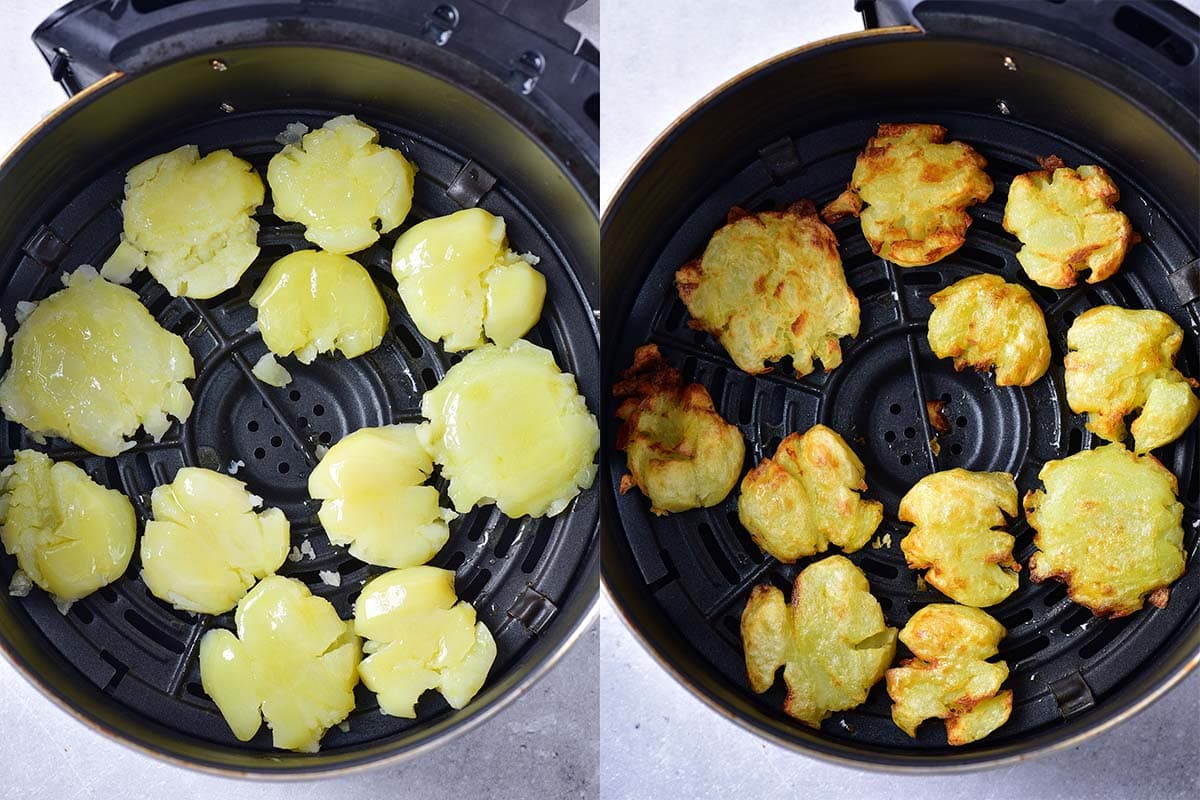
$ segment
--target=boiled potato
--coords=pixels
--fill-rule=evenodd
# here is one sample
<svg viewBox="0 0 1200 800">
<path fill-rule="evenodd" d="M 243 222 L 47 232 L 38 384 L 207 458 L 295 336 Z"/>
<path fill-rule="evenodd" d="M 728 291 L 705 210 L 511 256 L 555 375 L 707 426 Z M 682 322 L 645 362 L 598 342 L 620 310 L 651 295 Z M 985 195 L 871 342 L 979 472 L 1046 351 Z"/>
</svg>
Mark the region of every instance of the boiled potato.
<svg viewBox="0 0 1200 800">
<path fill-rule="evenodd" d="M 432 458 L 418 441 L 416 425 L 403 424 L 356 430 L 331 447 L 310 475 L 308 486 L 310 496 L 323 501 L 318 515 L 331 543 L 349 546 L 350 554 L 368 563 L 396 568 L 425 564 L 440 550 L 449 537 L 448 521 L 458 515 L 439 507 L 439 493 L 435 487 L 423 485 L 433 470 Z"/>
<path fill-rule="evenodd" d="M 652 513 L 659 515 L 716 505 L 724 500 L 736 483 L 744 462 L 745 444 L 740 431 L 720 416 L 707 389 L 699 383 L 684 384 L 681 373 L 663 359 L 656 344 L 646 344 L 636 349 L 632 365 L 622 373 L 612 392 L 619 402 L 616 415 L 623 422 L 617 436 L 617 447 L 626 452 L 629 474 L 622 477 L 620 488 L 623 494 L 636 486 L 650 499 Z"/>
<path fill-rule="evenodd" d="M 340 619 L 330 602 L 315 596 L 299 581 L 273 575 L 264 579 L 238 603 L 235 618 L 237 633 L 221 629 L 210 630 L 200 642 L 201 682 L 240 741 L 250 740 L 259 729 L 264 717 L 272 730 L 274 747 L 315 753 L 326 730 L 346 719 L 355 706 L 354 694 L 362 646 L 350 623 Z"/>
<path fill-rule="evenodd" d="M 377 241 L 381 232 L 385 233 L 399 226 L 411 209 L 416 169 L 399 151 L 378 145 L 378 131 L 347 114 L 331 119 L 320 128 L 307 133 L 296 144 L 288 144 L 269 161 L 267 174 L 274 201 L 274 213 L 282 219 L 305 224 L 305 238 L 329 252 L 345 254 L 360 251 Z"/>
<path fill-rule="evenodd" d="M 787 692 L 783 711 L 814 729 L 834 712 L 853 708 L 864 703 L 872 686 L 883 676 L 895 653 L 896 629 L 887 626 L 880 605 L 870 592 L 869 582 L 860 569 L 843 556 L 830 556 L 807 566 L 795 579 L 789 606 L 780 590 L 768 583 L 754 587 L 741 617 L 741 633 L 750 687 L 756 693 L 764 693 L 774 684 L 779 667 L 783 666 Z"/>
<path fill-rule="evenodd" d="M 445 350 L 458 351 L 479 347 L 489 340 L 505 348 L 529 331 L 539 319 L 546 293 L 545 277 L 533 268 L 537 257 L 517 254 L 508 248 L 504 219 L 477 207 L 418 223 L 399 237 L 393 252 L 392 267 L 402 300 L 421 333 L 432 341 L 442 340 Z"/>
<path fill-rule="evenodd" d="M 944 718 L 949 745 L 963 745 L 983 738 L 1007 721 L 1012 708 L 1012 691 L 999 689 L 1009 671 L 1006 663 L 986 660 L 997 654 L 999 643 L 1006 634 L 1005 628 L 987 613 L 975 608 L 949 604 L 931 604 L 917 611 L 900 632 L 900 639 L 916 656 L 887 671 L 887 689 L 893 701 L 892 716 L 896 725 L 913 738 L 921 722 L 931 718 Z"/>
<path fill-rule="evenodd" d="M 169 428 L 168 414 L 183 422 L 192 410 L 192 399 L 183 381 L 195 376 L 193 360 L 182 338 L 161 328 L 132 291 L 103 280 L 91 267 L 82 267 L 64 278 L 67 287 L 38 303 L 13 337 L 11 368 L 0 381 L 0 407 L 7 419 L 25 426 L 35 437 L 60 436 L 100 456 L 113 456 L 134 445 L 126 441 L 141 425 L 157 441 Z"/>
<path fill-rule="evenodd" d="M 496 655 L 496 644 L 485 624 L 476 621 L 475 609 L 456 598 L 453 572 L 423 565 L 384 573 L 367 584 L 355 604 L 355 632 L 370 640 L 366 648 L 372 653 L 358 668 L 364 684 L 378 695 L 380 707 L 386 714 L 407 718 L 416 717 L 415 705 L 425 690 L 438 689 L 453 709 L 463 708 L 482 688 Z"/>
<path fill-rule="evenodd" d="M 1120 617 L 1141 609 L 1146 601 L 1160 608 L 1168 604 L 1171 584 L 1183 575 L 1186 565 L 1182 527 L 1183 505 L 1177 500 L 1177 478 L 1152 456 L 1135 454 L 1116 443 L 1047 462 L 1038 475 L 1046 489 L 1028 492 L 1024 501 L 1028 524 L 1037 532 L 1033 540 L 1037 549 L 1030 559 L 1030 576 L 1036 582 L 1053 579 L 1065 582 L 1071 599 L 1100 616 Z"/>
<path fill-rule="evenodd" d="M 463 514 L 477 503 L 494 503 L 507 516 L 552 516 L 562 511 L 579 492 L 592 484 L 596 473 L 594 459 L 599 446 L 599 428 L 577 388 L 573 375 L 560 372 L 550 351 L 521 339 L 506 349 L 490 344 L 470 353 L 447 372 L 442 382 L 422 397 L 422 412 L 428 421 L 417 430 L 423 446 L 431 453 L 449 482 L 449 494 L 456 510 Z"/>
<path fill-rule="evenodd" d="M 304 250 L 287 255 L 274 263 L 249 302 L 258 311 L 257 322 L 263 339 L 272 352 L 281 356 L 294 355 L 303 363 L 311 363 L 317 354 L 337 350 L 351 359 L 377 347 L 388 327 L 388 312 L 378 290 L 365 269 L 347 256 L 322 251 Z"/>
<path fill-rule="evenodd" d="M 156 487 L 150 496 L 154 519 L 146 523 L 141 545 L 142 577 L 152 593 L 181 610 L 218 615 L 233 608 L 257 580 L 277 571 L 288 554 L 290 526 L 282 511 L 271 507 L 258 514 L 254 510 L 262 501 L 248 492 L 242 482 L 228 475 L 201 468 L 181 468 L 172 483 Z"/>
<path fill-rule="evenodd" d="M 81 468 L 69 462 L 53 462 L 47 455 L 31 450 L 17 450 L 14 463 L 0 472 L 0 539 L 8 553 L 16 556 L 19 565 L 32 581 L 61 601 L 75 601 L 116 580 L 125 572 L 133 552 L 136 534 L 136 520 L 130 501 L 121 493 L 95 483 Z"/>
<path fill-rule="evenodd" d="M 104 277 L 124 284 L 135 270 L 144 268 L 173 295 L 207 299 L 234 286 L 258 255 L 258 224 L 251 216 L 264 199 L 264 185 L 252 166 L 226 150 L 215 151 L 201 158 L 197 146 L 188 145 L 144 161 L 128 172 L 122 210 L 125 222 L 120 244 L 103 267 Z"/>
<path fill-rule="evenodd" d="M 283 387 L 291 383 L 292 379 L 291 373 L 277 361 L 273 353 L 268 352 L 259 358 L 252 367 L 252 374 L 260 381 L 266 384 L 277 387 Z"/>
</svg>

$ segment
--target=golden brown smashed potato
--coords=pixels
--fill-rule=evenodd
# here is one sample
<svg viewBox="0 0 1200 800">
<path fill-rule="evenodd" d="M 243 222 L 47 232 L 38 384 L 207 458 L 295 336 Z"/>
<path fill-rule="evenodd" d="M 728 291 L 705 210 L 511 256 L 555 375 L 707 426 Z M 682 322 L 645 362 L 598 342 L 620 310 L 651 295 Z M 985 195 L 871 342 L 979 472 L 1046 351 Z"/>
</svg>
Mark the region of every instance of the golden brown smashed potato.
<svg viewBox="0 0 1200 800">
<path fill-rule="evenodd" d="M 302 582 L 274 575 L 263 580 L 237 604 L 235 619 L 237 633 L 217 628 L 206 633 L 200 643 L 201 683 L 238 739 L 246 742 L 256 734 L 265 718 L 272 732 L 274 747 L 305 752 L 316 752 L 325 731 L 346 719 L 355 706 L 354 690 L 362 647 L 349 622 L 341 620 L 328 600 L 312 595 Z"/>
<path fill-rule="evenodd" d="M 783 711 L 814 728 L 834 712 L 853 708 L 865 702 L 870 689 L 883 676 L 895 653 L 896 630 L 887 626 L 877 600 L 871 595 L 869 584 L 863 573 L 845 557 L 834 555 L 809 565 L 796 578 L 789 608 L 780 590 L 767 584 L 754 587 L 741 618 L 741 632 L 750 686 L 755 693 L 765 692 L 774 683 L 777 670 L 783 665 L 787 694 Z"/>
<path fill-rule="evenodd" d="M 37 303 L 13 337 L 11 366 L 0 381 L 0 407 L 7 419 L 25 426 L 35 438 L 58 435 L 100 456 L 114 456 L 135 444 L 127 440 L 140 426 L 157 441 L 169 430 L 170 416 L 184 422 L 194 406 L 184 381 L 195 376 L 193 359 L 183 338 L 162 328 L 132 291 L 103 279 L 91 267 L 83 266 L 63 278 L 67 287 Z"/>
<path fill-rule="evenodd" d="M 264 199 L 264 185 L 252 166 L 226 150 L 215 151 L 201 158 L 197 146 L 189 145 L 144 161 L 128 171 L 122 209 L 124 220 L 120 244 L 101 269 L 105 278 L 125 284 L 134 271 L 144 268 L 173 295 L 207 299 L 234 286 L 261 251 L 256 241 L 259 227 L 251 216 Z"/>
<path fill-rule="evenodd" d="M 826 426 L 818 424 L 803 434 L 791 433 L 781 442 L 773 457 L 765 459 L 743 478 L 738 505 L 739 518 L 760 548 L 780 561 L 791 563 L 802 557 L 825 551 L 832 543 L 850 553 L 866 545 L 882 519 L 882 503 L 863 499 L 859 493 L 866 489 L 864 466 L 841 436 Z"/>
<path fill-rule="evenodd" d="M 1024 287 L 1006 281 L 994 274 L 976 274 L 961 280 L 929 297 L 934 309 L 928 321 L 928 341 L 933 352 L 940 358 L 953 358 L 956 371 L 971 367 L 979 371 L 995 368 L 995 381 L 998 386 L 1027 386 L 1038 380 L 1048 369 L 1050 357 L 1050 344 L 1044 317 L 1038 304 Z"/>
<path fill-rule="evenodd" d="M 896 725 L 913 738 L 922 721 L 932 718 L 944 719 L 949 745 L 963 745 L 985 737 L 1007 721 L 1012 709 L 1012 691 L 999 689 L 1009 672 L 1006 662 L 986 661 L 997 654 L 999 642 L 1006 636 L 1005 627 L 980 609 L 950 604 L 932 604 L 918 610 L 900 632 L 900 639 L 916 656 L 887 671 L 887 689 L 893 701 L 892 716 Z"/>
<path fill-rule="evenodd" d="M 881 124 L 858 158 L 848 188 L 821 211 L 825 221 L 832 223 L 846 216 L 860 217 L 864 236 L 876 254 L 902 267 L 927 265 L 938 261 L 962 247 L 971 218 L 964 210 L 970 205 L 986 201 L 994 188 L 991 180 L 983 170 L 987 161 L 964 142 L 945 143 L 947 131 L 943 126 L 927 124 Z"/>
<path fill-rule="evenodd" d="M 632 366 L 622 373 L 612 392 L 619 402 L 616 414 L 622 423 L 617 436 L 617 448 L 626 452 L 629 474 L 621 479 L 621 493 L 636 486 L 650 499 L 652 512 L 660 515 L 716 505 L 726 497 L 735 485 L 744 461 L 745 445 L 739 429 L 725 421 L 715 409 L 708 389 L 697 383 L 684 385 L 681 373 L 663 359 L 656 345 L 648 344 L 637 348 Z"/>
<path fill-rule="evenodd" d="M 1065 383 L 1068 403 L 1074 413 L 1088 413 L 1087 428 L 1108 441 L 1123 441 L 1126 435 L 1125 418 L 1140 408 L 1140 413 L 1131 425 L 1136 452 L 1146 452 L 1176 440 L 1200 412 L 1200 401 L 1191 388 L 1196 382 L 1183 376 L 1173 364 L 1183 341 L 1183 331 L 1167 314 L 1154 310 L 1130 310 L 1112 306 L 1101 306 L 1086 311 L 1073 321 L 1067 336 L 1068 353 L 1065 359 Z"/>
<path fill-rule="evenodd" d="M 857 335 L 859 324 L 859 304 L 846 282 L 834 234 L 821 222 L 811 202 L 803 200 L 781 212 L 771 211 L 751 214 L 737 208 L 730 211 L 727 224 L 714 233 L 700 258 L 683 265 L 675 274 L 677 291 L 693 317 L 692 326 L 715 335 L 740 369 L 752 374 L 769 371 L 763 363 L 791 356 L 794 370 L 799 377 L 813 372 L 815 358 L 829 371 L 842 363 L 839 337 Z"/>
<path fill-rule="evenodd" d="M 960 604 L 978 607 L 996 605 L 1017 589 L 1019 566 L 1012 557 L 1014 538 L 1003 528 L 1007 524 L 1004 514 L 1014 518 L 1018 512 L 1017 488 L 1011 474 L 999 472 L 973 472 L 957 468 L 925 476 L 907 492 L 899 505 L 899 518 L 915 526 L 900 542 L 909 567 L 916 570 L 927 569 L 925 581 Z"/>
<path fill-rule="evenodd" d="M 1060 289 L 1076 285 L 1080 271 L 1091 270 L 1086 282 L 1095 283 L 1117 273 L 1128 249 L 1137 239 L 1128 218 L 1114 207 L 1119 198 L 1119 190 L 1103 168 L 1091 164 L 1069 169 L 1055 155 L 1040 160 L 1043 169 L 1019 175 L 1011 183 L 1003 221 L 1004 228 L 1015 235 L 1023 245 L 1017 257 L 1028 276 L 1040 285 Z"/>
<path fill-rule="evenodd" d="M 1052 578 L 1065 582 L 1070 598 L 1099 616 L 1122 617 L 1142 608 L 1145 600 L 1160 608 L 1167 604 L 1171 585 L 1185 570 L 1182 523 L 1183 508 L 1176 498 L 1177 484 L 1175 476 L 1151 455 L 1137 455 L 1115 443 L 1047 463 L 1038 474 L 1046 489 L 1029 492 L 1024 499 L 1027 521 L 1037 532 L 1033 541 L 1037 549 L 1030 560 L 1030 576 L 1036 583 Z"/>
</svg>

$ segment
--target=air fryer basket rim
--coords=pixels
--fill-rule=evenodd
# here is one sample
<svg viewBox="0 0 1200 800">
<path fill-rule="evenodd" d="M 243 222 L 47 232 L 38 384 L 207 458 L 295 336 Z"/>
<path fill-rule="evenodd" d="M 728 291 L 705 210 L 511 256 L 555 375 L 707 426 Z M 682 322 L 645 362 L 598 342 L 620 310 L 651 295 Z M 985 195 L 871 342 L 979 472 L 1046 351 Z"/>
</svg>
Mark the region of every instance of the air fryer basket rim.
<svg viewBox="0 0 1200 800">
<path fill-rule="evenodd" d="M 679 664 L 673 651 L 686 650 L 686 659 L 702 659 L 683 640 L 662 645 L 635 621 L 644 615 L 660 613 L 641 609 L 654 603 L 643 598 L 626 600 L 614 583 L 625 582 L 624 569 L 637 569 L 627 564 L 614 569 L 614 561 L 625 558 L 612 528 L 621 526 L 609 485 L 602 487 L 601 525 L 602 529 L 601 577 L 603 590 L 638 643 L 653 660 L 712 711 L 765 740 L 796 753 L 847 767 L 894 773 L 928 774 L 932 768 L 943 774 L 967 772 L 1018 763 L 1079 744 L 1135 715 L 1175 686 L 1200 665 L 1200 643 L 1180 653 L 1178 662 L 1132 698 L 1123 690 L 1115 690 L 1086 726 L 1065 736 L 1058 732 L 1039 735 L 1040 741 L 1008 746 L 1010 752 L 1002 756 L 982 754 L 961 756 L 948 763 L 927 754 L 909 758 L 860 750 L 849 757 L 806 742 L 781 737 L 738 710 L 705 683 L 721 684 L 721 677 L 704 675 L 705 680 L 698 680 L 692 664 Z M 678 115 L 643 150 L 621 179 L 601 217 L 602 242 L 609 234 L 614 218 L 652 164 L 669 150 L 698 117 L 759 74 L 785 63 L 818 56 L 820 51 L 884 39 L 922 39 L 929 35 L 915 27 L 907 25 L 872 29 L 830 37 L 785 51 L 750 67 L 717 86 Z M 611 423 L 611 397 L 602 397 L 603 426 Z M 605 385 L 611 385 L 610 359 L 606 357 L 603 366 Z M 607 437 L 601 447 L 602 465 L 611 457 Z M 1047 61 L 1059 61 L 1055 57 L 1039 53 Z M 1172 136 L 1181 141 L 1179 131 L 1169 130 Z M 1194 154 L 1196 145 L 1184 142 Z M 627 305 L 620 312 L 629 313 Z"/>
<path fill-rule="evenodd" d="M 456 715 L 433 733 L 381 755 L 365 756 L 344 763 L 322 764 L 301 759 L 289 760 L 285 768 L 238 768 L 179 755 L 153 742 L 130 736 L 110 725 L 91 709 L 75 703 L 55 685 L 44 679 L 9 641 L 0 643 L 5 659 L 46 697 L 86 726 L 137 751 L 166 762 L 219 776 L 277 780 L 296 780 L 357 772 L 403 761 L 434 748 L 451 737 L 475 728 L 522 695 L 554 666 L 598 617 L 598 548 L 595 539 L 576 566 L 573 598 L 564 602 L 562 630 L 538 661 L 517 668 L 510 685 L 485 705 L 475 707 L 466 715 Z M 91 102 L 136 78 L 116 71 L 67 99 L 24 135 L 0 163 L 0 174 L 38 144 L 40 139 L 57 124 Z M 553 152 L 548 143 L 533 136 L 522 122 L 487 97 L 476 94 L 476 100 L 526 134 L 528 139 L 556 161 L 562 156 Z M 594 216 L 599 205 L 573 170 L 562 169 L 562 174 Z M 589 296 L 599 288 L 594 278 L 580 273 L 570 275 L 580 292 Z M 312 46 L 375 57 L 374 53 L 316 43 Z M 598 330 L 592 317 L 590 333 L 582 334 L 598 342 Z M 195 60 L 196 56 L 187 56 L 179 61 Z M 273 43 L 259 47 L 280 46 Z M 232 52 L 242 48 L 227 48 Z"/>
</svg>

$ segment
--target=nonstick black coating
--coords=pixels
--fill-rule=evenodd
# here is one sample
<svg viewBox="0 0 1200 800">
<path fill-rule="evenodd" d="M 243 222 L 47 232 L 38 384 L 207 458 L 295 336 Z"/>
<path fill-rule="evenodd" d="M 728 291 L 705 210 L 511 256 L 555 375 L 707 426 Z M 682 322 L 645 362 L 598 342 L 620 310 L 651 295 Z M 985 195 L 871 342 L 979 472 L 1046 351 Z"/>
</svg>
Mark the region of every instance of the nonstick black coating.
<svg viewBox="0 0 1200 800">
<path fill-rule="evenodd" d="M 249 367 L 267 350 L 252 325 L 256 314 L 247 301 L 271 262 L 304 247 L 303 226 L 274 217 L 270 197 L 257 214 L 262 252 L 236 287 L 208 301 L 172 297 L 143 271 L 130 285 L 163 326 L 185 338 L 196 364 L 193 413 L 156 443 L 141 435 L 135 447 L 115 458 L 97 458 L 58 439 L 39 447 L 18 424 L 7 423 L 0 463 L 9 463 L 16 448 L 33 447 L 82 465 L 99 483 L 123 490 L 133 500 L 141 527 L 149 515 L 149 493 L 186 464 L 227 471 L 238 461 L 236 477 L 291 520 L 293 546 L 310 541 L 316 557 L 286 562 L 280 573 L 300 579 L 348 619 L 363 582 L 386 569 L 366 565 L 328 543 L 315 516 L 320 504 L 307 496 L 307 477 L 323 449 L 359 427 L 420 421 L 420 399 L 462 355 L 448 353 L 422 336 L 403 309 L 390 272 L 390 251 L 397 235 L 412 224 L 474 203 L 505 218 L 512 247 L 537 254 L 549 286 L 542 319 L 527 338 L 552 350 L 561 369 L 575 373 L 591 408 L 597 408 L 597 342 L 591 305 L 577 275 L 580 268 L 544 219 L 537 217 L 519 196 L 523 175 L 445 145 L 432 136 L 362 110 L 329 105 L 209 114 L 112 155 L 87 182 L 35 225 L 21 256 L 8 260 L 0 273 L 0 314 L 10 320 L 17 300 L 42 298 L 61 287 L 60 276 L 82 264 L 100 265 L 117 243 L 125 172 L 145 158 L 189 143 L 204 153 L 223 147 L 250 161 L 265 181 L 267 161 L 283 146 L 274 139 L 291 121 L 315 127 L 349 109 L 380 130 L 382 144 L 400 149 L 418 165 L 414 206 L 405 224 L 354 256 L 371 273 L 389 309 L 390 326 L 380 347 L 354 360 L 326 354 L 307 366 L 283 359 L 295 380 L 281 389 L 254 380 Z M 414 743 L 457 717 L 434 692 L 421 699 L 416 721 L 381 715 L 373 694 L 360 686 L 348 730 L 330 729 L 318 758 L 273 752 L 266 725 L 250 743 L 239 744 L 201 687 L 197 659 L 198 639 L 211 627 L 232 628 L 232 613 L 211 617 L 178 612 L 147 592 L 136 556 L 124 578 L 76 604 L 63 616 L 40 589 L 23 599 L 4 598 L 28 642 L 75 672 L 85 695 L 154 726 L 159 735 L 140 743 L 209 766 L 264 770 L 328 768 Z M 567 635 L 569 604 L 593 591 L 597 507 L 594 488 L 581 494 L 564 513 L 551 519 L 510 519 L 486 505 L 451 522 L 451 539 L 432 563 L 456 571 L 459 596 L 473 603 L 496 639 L 499 654 L 480 702 L 491 702 L 538 663 L 539 648 Z M 0 559 L 0 580 L 6 586 L 17 564 L 5 556 Z M 318 575 L 322 570 L 339 574 L 340 587 L 328 586 Z M 47 244 L 47 229 L 62 246 Z"/>
<path fill-rule="evenodd" d="M 890 624 L 900 628 L 918 607 L 947 600 L 933 589 L 918 589 L 915 572 L 908 569 L 898 543 L 910 527 L 897 521 L 898 501 L 915 482 L 936 468 L 1012 472 L 1022 493 L 1039 485 L 1036 473 L 1046 461 L 1103 444 L 1066 405 L 1062 368 L 1066 331 L 1078 313 L 1100 304 L 1164 310 L 1188 332 L 1178 363 L 1186 375 L 1200 375 L 1200 310 L 1182 305 L 1166 275 L 1194 258 L 1193 233 L 1174 216 L 1172 200 L 1137 182 L 1078 138 L 1048 132 L 992 107 L 957 112 L 917 100 L 883 105 L 813 129 L 797 118 L 785 136 L 734 162 L 721 182 L 679 212 L 661 247 L 646 253 L 644 276 L 631 282 L 628 311 L 606 337 L 606 376 L 626 367 L 636 346 L 651 340 L 690 379 L 708 386 L 719 413 L 739 427 L 748 443 L 745 470 L 773 452 L 783 436 L 821 422 L 839 431 L 867 466 L 868 497 L 882 501 L 886 513 L 878 535 L 891 538 L 849 556 L 864 570 Z M 815 737 L 782 713 L 783 681 L 760 697 L 748 689 L 739 631 L 739 618 L 752 585 L 768 581 L 789 592 L 797 572 L 816 558 L 785 566 L 759 551 L 737 519 L 737 489 L 718 507 L 655 518 L 641 493 L 618 494 L 626 459 L 615 451 L 615 420 L 605 414 L 606 502 L 613 502 L 606 529 L 605 575 L 613 592 L 666 662 L 737 716 L 776 737 L 844 757 L 884 763 L 934 765 L 992 757 L 1007 747 L 1026 748 L 1035 737 L 1084 720 L 1195 626 L 1200 604 L 1200 572 L 1196 566 L 1200 505 L 1199 426 L 1156 454 L 1179 478 L 1189 570 L 1173 588 L 1169 606 L 1103 621 L 1069 600 L 1059 583 L 1032 584 L 1023 570 L 1018 591 L 990 611 L 1009 629 L 999 655 L 1009 663 L 1015 699 L 1011 720 L 990 737 L 966 748 L 948 748 L 942 725 L 928 722 L 912 740 L 890 722 L 890 701 L 881 682 L 861 708 L 832 715 Z M 881 122 L 937 122 L 984 155 L 996 188 L 988 202 L 970 210 L 973 220 L 963 249 L 932 266 L 904 270 L 873 255 L 854 219 L 834 225 L 848 281 L 861 303 L 862 328 L 855 339 L 843 339 L 844 364 L 796 380 L 786 362 L 769 374 L 753 377 L 738 370 L 712 336 L 688 328 L 689 315 L 674 290 L 673 271 L 698 254 L 733 205 L 754 211 L 784 207 L 801 197 L 823 205 L 844 189 L 859 150 Z M 1012 176 L 1038 167 L 1036 157 L 1057 154 L 1069 164 L 1099 163 L 1109 167 L 1122 193 L 1120 205 L 1143 237 L 1114 279 L 1063 291 L 1048 290 L 1031 283 L 1014 257 L 1020 244 L 1000 226 Z M 991 375 L 955 371 L 951 362 L 933 357 L 925 337 L 931 294 L 966 275 L 991 272 L 1029 287 L 1046 314 L 1053 350 L 1049 373 L 1029 388 L 997 388 Z M 936 454 L 925 402 L 942 400 L 951 430 L 939 436 Z M 1025 563 L 1033 550 L 1032 531 L 1022 517 L 1012 524 L 1017 559 Z M 609 302 L 609 242 L 622 239 L 610 215 L 605 232 L 605 302 Z"/>
</svg>

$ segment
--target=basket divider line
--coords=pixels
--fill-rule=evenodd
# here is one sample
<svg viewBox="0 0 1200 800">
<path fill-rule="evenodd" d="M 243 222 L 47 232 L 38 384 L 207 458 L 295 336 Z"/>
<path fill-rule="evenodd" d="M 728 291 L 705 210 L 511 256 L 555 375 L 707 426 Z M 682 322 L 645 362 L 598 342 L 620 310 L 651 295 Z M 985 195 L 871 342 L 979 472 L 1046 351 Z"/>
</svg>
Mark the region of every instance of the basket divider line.
<svg viewBox="0 0 1200 800">
<path fill-rule="evenodd" d="M 917 414 L 921 424 L 923 447 L 931 472 L 938 472 L 937 459 L 933 451 L 932 443 L 935 435 L 929 418 L 926 396 L 919 362 L 918 347 L 914 334 L 908 332 L 905 336 L 911 375 L 917 397 Z M 907 327 L 911 320 L 903 297 L 895 265 L 890 261 L 885 261 L 887 276 L 892 296 L 897 308 L 897 321 L 901 327 Z"/>
<path fill-rule="evenodd" d="M 177 697 L 183 682 L 184 678 L 194 659 L 198 657 L 198 645 L 203 635 L 212 625 L 214 617 L 202 614 L 190 632 L 183 651 L 178 660 L 167 689 L 169 695 Z"/>
</svg>

